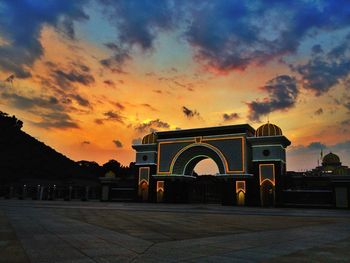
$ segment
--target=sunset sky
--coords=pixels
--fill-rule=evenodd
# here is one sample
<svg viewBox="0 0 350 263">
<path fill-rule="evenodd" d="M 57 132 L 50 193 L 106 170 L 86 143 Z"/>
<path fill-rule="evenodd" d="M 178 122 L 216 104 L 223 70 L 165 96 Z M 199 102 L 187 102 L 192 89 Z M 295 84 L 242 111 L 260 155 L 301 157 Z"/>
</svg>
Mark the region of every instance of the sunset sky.
<svg viewBox="0 0 350 263">
<path fill-rule="evenodd" d="M 24 122 L 24 131 L 74 160 L 91 160 L 102 164 L 110 159 L 115 159 L 126 165 L 135 159 L 135 152 L 130 146 L 151 131 L 249 123 L 255 129 L 268 120 L 282 128 L 285 136 L 293 142 L 287 153 L 287 170 L 297 170 L 315 168 L 322 147 L 325 154 L 331 151 L 338 154 L 345 165 L 350 165 L 350 4 L 347 0 L 262 1 L 222 0 L 213 1 L 157 0 L 93 0 L 89 1 L 81 0 L 0 0 L 0 110 L 16 116 Z M 15 76 L 13 82 L 5 81 L 11 75 Z"/>
</svg>

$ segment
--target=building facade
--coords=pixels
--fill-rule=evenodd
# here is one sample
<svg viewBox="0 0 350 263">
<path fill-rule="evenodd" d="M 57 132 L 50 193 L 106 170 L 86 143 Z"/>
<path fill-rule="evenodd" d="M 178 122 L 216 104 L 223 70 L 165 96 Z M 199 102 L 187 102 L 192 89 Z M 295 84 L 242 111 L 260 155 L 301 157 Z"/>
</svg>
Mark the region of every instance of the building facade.
<svg viewBox="0 0 350 263">
<path fill-rule="evenodd" d="M 286 174 L 286 147 L 290 146 L 290 141 L 282 134 L 282 130 L 274 124 L 268 123 L 255 130 L 249 124 L 192 129 L 157 132 L 146 135 L 140 144 L 132 145 L 136 152 L 136 168 L 138 175 L 138 196 L 139 200 L 151 202 L 194 202 L 204 200 L 218 202 L 229 205 L 251 205 L 274 206 L 282 203 L 283 178 Z M 194 172 L 196 165 L 201 161 L 208 158 L 212 159 L 218 167 L 219 173 L 214 176 L 207 177 L 197 176 Z"/>
</svg>

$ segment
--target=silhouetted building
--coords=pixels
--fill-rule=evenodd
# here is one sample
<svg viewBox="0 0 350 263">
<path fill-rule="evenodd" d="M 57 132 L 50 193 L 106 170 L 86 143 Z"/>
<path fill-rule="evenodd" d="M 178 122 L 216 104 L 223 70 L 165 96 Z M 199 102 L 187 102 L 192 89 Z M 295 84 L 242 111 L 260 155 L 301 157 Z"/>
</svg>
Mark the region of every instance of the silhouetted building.
<svg viewBox="0 0 350 263">
<path fill-rule="evenodd" d="M 350 178 L 347 166 L 342 166 L 338 156 L 331 153 L 324 156 L 322 166 L 315 168 L 310 174 L 286 173 L 286 147 L 290 145 L 290 141 L 285 137 L 279 127 L 270 122 L 259 127 L 256 131 L 249 124 L 170 131 L 154 132 L 143 137 L 142 143 L 133 145 L 136 152 L 136 169 L 138 177 L 138 200 L 148 202 L 218 202 L 228 205 L 244 205 L 279 206 L 286 205 L 329 206 L 348 207 L 349 191 L 348 182 Z M 217 165 L 219 173 L 214 176 L 198 176 L 194 173 L 194 169 L 199 162 L 208 158 L 212 159 Z"/>
<path fill-rule="evenodd" d="M 284 179 L 284 184 L 283 197 L 285 205 L 304 206 L 316 206 L 348 208 L 350 204 L 350 171 L 349 167 L 343 166 L 338 155 L 331 152 L 322 157 L 322 164 L 309 171 L 301 172 L 287 172 L 287 175 Z"/>
<path fill-rule="evenodd" d="M 340 160 L 339 156 L 331 152 L 329 153 L 323 157 L 321 166 L 318 166 L 312 170 L 308 172 L 308 174 L 321 176 L 334 175 L 350 175 L 350 168 L 347 166 L 343 166 Z"/>
<path fill-rule="evenodd" d="M 150 201 L 183 202 L 203 201 L 210 202 L 220 202 L 224 204 L 251 205 L 257 205 L 270 206 L 282 204 L 281 194 L 282 179 L 286 172 L 286 156 L 285 149 L 291 143 L 283 134 L 279 127 L 268 122 L 255 131 L 249 124 L 171 131 L 157 132 L 146 135 L 143 139 L 141 144 L 133 145 L 136 152 L 136 165 L 138 169 L 139 200 Z M 193 172 L 196 165 L 202 160 L 207 158 L 212 159 L 217 165 L 219 172 L 216 176 L 208 177 L 194 176 Z"/>
</svg>

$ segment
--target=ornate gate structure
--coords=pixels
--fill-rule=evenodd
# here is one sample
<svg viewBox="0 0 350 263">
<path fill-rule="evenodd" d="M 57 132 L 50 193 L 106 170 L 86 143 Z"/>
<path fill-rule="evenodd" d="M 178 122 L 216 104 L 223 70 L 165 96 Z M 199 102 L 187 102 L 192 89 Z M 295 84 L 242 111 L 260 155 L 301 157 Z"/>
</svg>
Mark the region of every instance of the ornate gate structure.
<svg viewBox="0 0 350 263">
<path fill-rule="evenodd" d="M 247 124 L 180 130 L 157 132 L 146 135 L 143 139 L 141 144 L 132 145 L 136 152 L 136 163 L 139 179 L 139 194 L 140 200 L 155 202 L 191 202 L 193 195 L 193 187 L 198 179 L 193 172 L 196 165 L 203 159 L 210 158 L 216 163 L 219 173 L 215 175 L 221 187 L 221 204 L 252 205 L 261 205 L 268 206 L 278 204 L 280 199 L 280 182 L 286 171 L 286 159 L 285 148 L 290 145 L 290 141 L 283 135 L 279 127 L 270 123 L 263 125 L 256 130 Z"/>
</svg>

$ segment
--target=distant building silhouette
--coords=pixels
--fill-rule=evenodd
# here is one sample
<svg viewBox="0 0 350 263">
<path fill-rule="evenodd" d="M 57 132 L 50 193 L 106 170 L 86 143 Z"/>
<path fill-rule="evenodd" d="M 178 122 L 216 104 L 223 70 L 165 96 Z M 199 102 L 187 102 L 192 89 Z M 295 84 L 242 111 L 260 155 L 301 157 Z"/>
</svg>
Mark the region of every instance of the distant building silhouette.
<svg viewBox="0 0 350 263">
<path fill-rule="evenodd" d="M 333 175 L 350 175 L 350 168 L 347 166 L 343 166 L 340 160 L 339 156 L 331 152 L 330 152 L 323 157 L 321 166 L 319 166 L 306 173 L 309 174 L 322 176 Z"/>
</svg>

